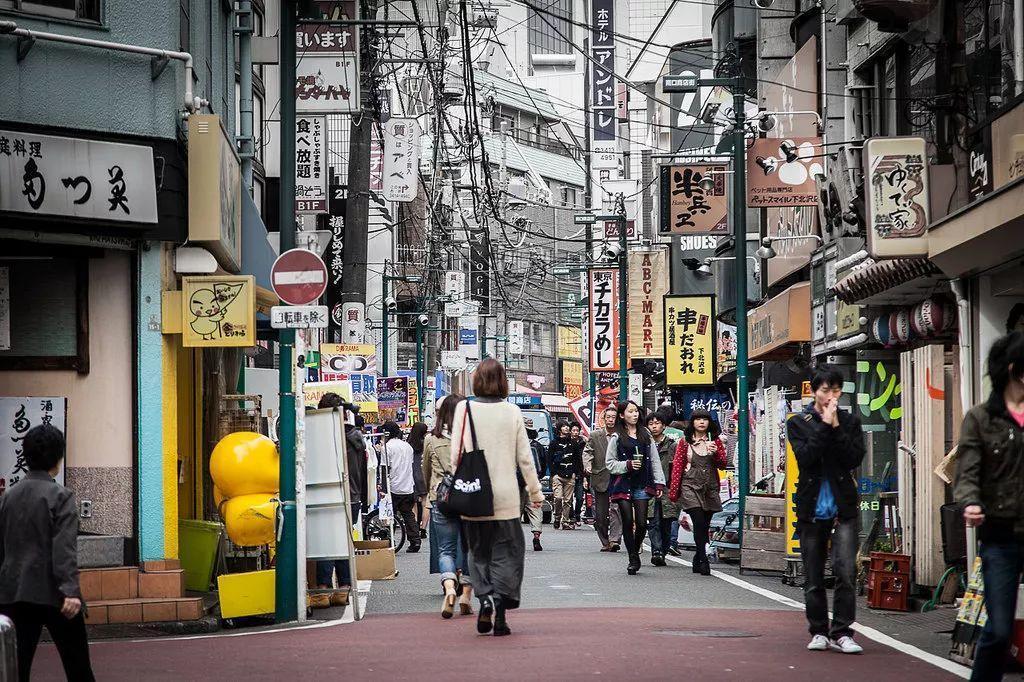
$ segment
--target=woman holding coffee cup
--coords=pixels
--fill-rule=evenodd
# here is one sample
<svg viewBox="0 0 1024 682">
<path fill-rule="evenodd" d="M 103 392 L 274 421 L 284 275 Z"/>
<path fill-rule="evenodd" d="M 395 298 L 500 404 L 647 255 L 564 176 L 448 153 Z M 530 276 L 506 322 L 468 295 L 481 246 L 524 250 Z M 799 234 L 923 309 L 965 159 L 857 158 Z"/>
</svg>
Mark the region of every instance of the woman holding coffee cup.
<svg viewBox="0 0 1024 682">
<path fill-rule="evenodd" d="M 646 532 L 647 513 L 650 500 L 662 496 L 665 485 L 665 478 L 657 448 L 650 433 L 641 423 L 641 409 L 634 401 L 627 401 L 616 405 L 618 416 L 616 431 L 609 439 L 607 451 L 607 465 L 611 478 L 608 490 L 611 499 L 618 507 L 622 521 L 623 532 L 629 560 L 627 571 L 628 575 L 635 575 L 640 567 L 640 551 Z"/>
</svg>

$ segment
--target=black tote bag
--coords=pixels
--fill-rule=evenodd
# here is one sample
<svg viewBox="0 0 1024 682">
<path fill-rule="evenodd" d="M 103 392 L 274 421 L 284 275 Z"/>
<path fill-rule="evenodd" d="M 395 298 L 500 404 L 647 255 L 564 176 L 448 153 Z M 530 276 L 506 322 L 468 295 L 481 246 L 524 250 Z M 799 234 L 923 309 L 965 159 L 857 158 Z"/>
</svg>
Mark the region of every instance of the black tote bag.
<svg viewBox="0 0 1024 682">
<path fill-rule="evenodd" d="M 468 517 L 484 517 L 493 515 L 494 511 L 493 491 L 484 452 L 479 448 L 469 401 L 466 402 L 466 419 L 469 425 L 471 436 L 472 450 L 462 452 L 453 475 L 453 481 L 446 500 L 446 507 L 455 513 Z M 459 448 L 463 448 L 463 442 L 460 437 Z"/>
</svg>

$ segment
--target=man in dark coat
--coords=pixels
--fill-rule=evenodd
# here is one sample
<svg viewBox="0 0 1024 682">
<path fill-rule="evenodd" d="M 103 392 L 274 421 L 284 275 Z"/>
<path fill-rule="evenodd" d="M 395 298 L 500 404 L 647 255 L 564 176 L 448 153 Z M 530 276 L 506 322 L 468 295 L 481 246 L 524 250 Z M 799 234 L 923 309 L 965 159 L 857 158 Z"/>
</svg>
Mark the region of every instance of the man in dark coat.
<svg viewBox="0 0 1024 682">
<path fill-rule="evenodd" d="M 857 416 L 839 408 L 838 402 L 842 392 L 843 376 L 837 369 L 825 364 L 816 370 L 811 382 L 815 401 L 802 412 L 787 421 L 787 434 L 798 464 L 799 474 L 796 490 L 796 515 L 805 579 L 805 608 L 812 638 L 807 648 L 811 650 L 833 649 L 845 653 L 861 653 L 862 649 L 853 639 L 852 625 L 855 619 L 859 497 L 853 471 L 860 465 L 865 453 L 861 422 Z M 830 627 L 824 570 L 830 539 L 833 551 L 833 572 L 836 578 L 833 617 Z"/>
</svg>

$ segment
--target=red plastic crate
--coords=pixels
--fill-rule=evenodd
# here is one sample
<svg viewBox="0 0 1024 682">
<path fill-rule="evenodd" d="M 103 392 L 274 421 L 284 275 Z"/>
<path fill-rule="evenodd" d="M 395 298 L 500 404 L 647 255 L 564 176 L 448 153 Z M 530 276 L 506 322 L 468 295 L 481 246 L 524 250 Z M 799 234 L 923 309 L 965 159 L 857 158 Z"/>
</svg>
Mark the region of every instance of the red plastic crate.
<svg viewBox="0 0 1024 682">
<path fill-rule="evenodd" d="M 910 582 L 909 576 L 897 574 L 886 571 L 877 571 L 873 570 L 868 572 L 867 594 L 869 608 L 906 611 L 908 607 L 909 586 Z"/>
<path fill-rule="evenodd" d="M 881 552 L 872 552 L 870 555 L 870 561 L 869 570 L 890 573 L 900 574 L 909 576 L 911 559 L 910 555 Z"/>
</svg>

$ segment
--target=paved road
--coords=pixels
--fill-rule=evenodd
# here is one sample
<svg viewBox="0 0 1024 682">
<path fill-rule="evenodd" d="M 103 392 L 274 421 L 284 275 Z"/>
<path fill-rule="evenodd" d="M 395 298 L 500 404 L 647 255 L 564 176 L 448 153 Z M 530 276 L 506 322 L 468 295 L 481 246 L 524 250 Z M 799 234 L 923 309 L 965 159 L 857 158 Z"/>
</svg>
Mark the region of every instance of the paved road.
<svg viewBox="0 0 1024 682">
<path fill-rule="evenodd" d="M 528 551 L 522 609 L 509 614 L 513 636 L 500 639 L 476 636 L 474 618 L 457 617 L 445 622 L 438 617 L 440 586 L 436 576 L 428 575 L 426 555 L 400 554 L 400 575 L 393 581 L 375 581 L 370 588 L 365 621 L 354 623 L 325 623 L 309 628 L 190 639 L 95 643 L 91 651 L 99 680 L 266 679 L 286 677 L 295 680 L 320 679 L 393 680 L 440 678 L 519 680 L 532 676 L 567 679 L 612 675 L 655 680 L 697 675 L 704 680 L 770 679 L 774 675 L 787 680 L 957 680 L 956 670 L 939 668 L 948 639 L 951 611 L 915 621 L 906 615 L 891 628 L 875 614 L 861 613 L 861 621 L 878 630 L 877 639 L 891 633 L 898 648 L 859 635 L 866 652 L 861 656 L 806 651 L 806 625 L 798 603 L 799 593 L 780 586 L 778 579 L 737 574 L 734 568 L 716 566 L 716 576 L 704 577 L 679 564 L 655 569 L 647 560 L 638 577 L 626 576 L 624 554 L 598 553 L 595 534 L 589 529 L 568 532 L 544 532 L 544 553 Z M 61 679 L 58 660 L 51 644 L 41 648 L 36 670 L 38 679 Z"/>
</svg>

